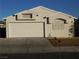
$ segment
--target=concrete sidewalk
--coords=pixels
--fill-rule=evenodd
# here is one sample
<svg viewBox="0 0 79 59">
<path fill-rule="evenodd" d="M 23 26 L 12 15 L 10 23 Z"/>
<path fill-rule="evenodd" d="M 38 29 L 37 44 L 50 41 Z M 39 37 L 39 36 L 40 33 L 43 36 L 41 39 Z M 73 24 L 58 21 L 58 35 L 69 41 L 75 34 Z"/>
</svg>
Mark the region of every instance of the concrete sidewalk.
<svg viewBox="0 0 79 59">
<path fill-rule="evenodd" d="M 11 39 L 0 39 L 0 52 L 1 54 L 10 53 L 44 53 L 57 52 L 73 52 L 71 51 L 75 52 L 79 52 L 79 47 L 78 46 L 76 47 L 71 46 L 73 47 L 56 47 L 52 46 L 52 45 L 47 39 L 43 38 L 13 38 Z"/>
</svg>

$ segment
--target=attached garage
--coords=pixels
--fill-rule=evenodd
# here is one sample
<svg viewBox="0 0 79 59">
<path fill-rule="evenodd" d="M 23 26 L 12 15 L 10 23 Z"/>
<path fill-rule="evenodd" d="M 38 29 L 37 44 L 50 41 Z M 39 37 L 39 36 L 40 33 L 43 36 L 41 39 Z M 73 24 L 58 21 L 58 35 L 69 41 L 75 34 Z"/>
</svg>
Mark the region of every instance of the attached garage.
<svg viewBox="0 0 79 59">
<path fill-rule="evenodd" d="M 9 27 L 8 33 L 8 37 L 12 37 L 10 38 L 15 37 L 44 37 L 45 33 L 44 35 L 44 23 L 42 22 L 9 22 L 8 25 L 9 26 L 8 29 Z"/>
</svg>

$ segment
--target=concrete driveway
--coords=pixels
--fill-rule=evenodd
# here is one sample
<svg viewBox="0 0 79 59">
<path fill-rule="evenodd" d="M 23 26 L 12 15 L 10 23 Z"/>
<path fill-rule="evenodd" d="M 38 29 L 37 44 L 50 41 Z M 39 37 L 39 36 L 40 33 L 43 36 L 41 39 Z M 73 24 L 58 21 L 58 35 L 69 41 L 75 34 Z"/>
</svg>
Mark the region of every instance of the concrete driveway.
<svg viewBox="0 0 79 59">
<path fill-rule="evenodd" d="M 75 52 L 79 52 L 79 47 L 56 47 L 52 46 L 52 44 L 45 38 L 13 38 L 9 39 L 0 39 L 0 52 L 1 54 L 8 53 L 44 53 L 57 52 L 70 52 L 74 51 Z"/>
</svg>

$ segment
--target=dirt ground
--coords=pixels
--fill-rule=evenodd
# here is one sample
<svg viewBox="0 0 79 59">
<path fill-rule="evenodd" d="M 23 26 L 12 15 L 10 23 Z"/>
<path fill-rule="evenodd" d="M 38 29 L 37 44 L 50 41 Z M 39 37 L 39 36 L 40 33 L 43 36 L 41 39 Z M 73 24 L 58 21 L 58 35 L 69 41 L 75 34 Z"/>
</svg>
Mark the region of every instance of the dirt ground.
<svg viewBox="0 0 79 59">
<path fill-rule="evenodd" d="M 79 37 L 67 38 L 58 38 L 54 37 L 56 38 L 48 38 L 49 42 L 54 46 L 79 46 Z"/>
</svg>

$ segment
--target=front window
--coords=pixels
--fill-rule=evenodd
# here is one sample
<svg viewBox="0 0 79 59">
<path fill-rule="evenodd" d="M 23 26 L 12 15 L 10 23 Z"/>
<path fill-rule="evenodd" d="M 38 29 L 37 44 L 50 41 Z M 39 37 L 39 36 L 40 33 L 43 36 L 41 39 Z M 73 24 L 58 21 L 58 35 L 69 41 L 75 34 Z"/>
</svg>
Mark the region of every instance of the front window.
<svg viewBox="0 0 79 59">
<path fill-rule="evenodd" d="M 52 29 L 55 30 L 60 30 L 64 29 L 64 21 L 59 20 L 56 20 L 52 21 Z"/>
<path fill-rule="evenodd" d="M 30 13 L 24 13 L 22 14 L 23 18 L 32 18 L 32 14 Z"/>
</svg>

